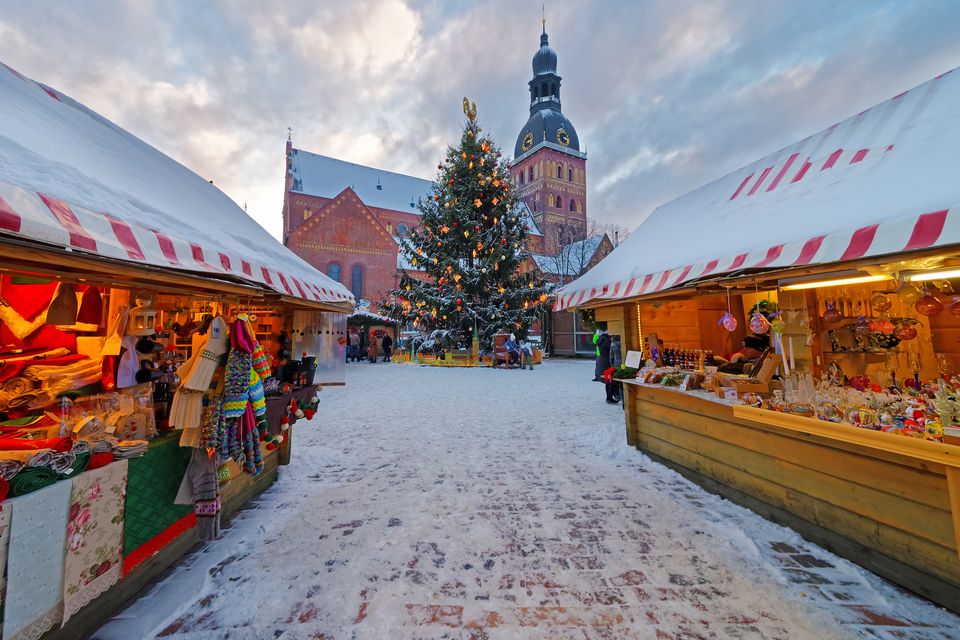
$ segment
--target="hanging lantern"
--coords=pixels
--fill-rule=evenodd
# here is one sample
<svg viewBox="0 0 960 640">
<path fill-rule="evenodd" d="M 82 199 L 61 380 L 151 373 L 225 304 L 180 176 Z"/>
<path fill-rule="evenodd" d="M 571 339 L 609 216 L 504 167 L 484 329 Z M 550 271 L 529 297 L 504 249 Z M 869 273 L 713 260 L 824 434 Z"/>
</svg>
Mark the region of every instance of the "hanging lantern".
<svg viewBox="0 0 960 640">
<path fill-rule="evenodd" d="M 927 316 L 934 316 L 940 313 L 943 309 L 943 303 L 938 300 L 934 295 L 928 293 L 915 302 L 914 308 L 919 314 Z"/>
<path fill-rule="evenodd" d="M 155 334 L 156 310 L 150 308 L 152 305 L 152 299 L 136 297 L 136 304 L 137 306 L 130 310 L 127 334 L 137 336 L 147 336 Z"/>
</svg>

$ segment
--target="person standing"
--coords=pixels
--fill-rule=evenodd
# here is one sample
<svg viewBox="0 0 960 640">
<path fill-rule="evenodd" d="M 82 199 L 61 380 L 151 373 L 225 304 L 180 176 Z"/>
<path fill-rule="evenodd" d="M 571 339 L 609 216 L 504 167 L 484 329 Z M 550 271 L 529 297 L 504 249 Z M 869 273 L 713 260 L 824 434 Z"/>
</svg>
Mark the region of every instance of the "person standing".
<svg viewBox="0 0 960 640">
<path fill-rule="evenodd" d="M 610 338 L 607 332 L 607 326 L 605 322 L 600 324 L 597 330 L 598 332 L 595 337 L 596 353 L 597 351 L 595 366 L 595 381 L 603 382 L 603 373 L 609 366 L 609 352 Z"/>
<path fill-rule="evenodd" d="M 383 353 L 383 361 L 388 362 L 391 360 L 392 352 L 393 341 L 389 333 L 385 332 L 384 333 L 381 344 L 382 349 Z"/>
<path fill-rule="evenodd" d="M 610 336 L 609 359 L 610 366 L 615 370 L 619 368 L 622 364 L 621 342 L 619 335 Z M 606 383 L 606 401 L 611 404 L 622 402 L 622 383 L 611 377 L 610 381 Z"/>
<path fill-rule="evenodd" d="M 600 349 L 598 343 L 597 345 L 601 332 L 599 325 L 592 338 L 592 343 L 595 348 L 595 374 L 593 381 L 599 382 L 602 381 L 602 373 L 603 369 L 600 368 Z"/>
<path fill-rule="evenodd" d="M 378 356 L 378 342 L 376 332 L 375 330 L 371 330 L 370 335 L 369 346 L 367 352 L 368 361 L 371 363 L 376 363 Z"/>
</svg>

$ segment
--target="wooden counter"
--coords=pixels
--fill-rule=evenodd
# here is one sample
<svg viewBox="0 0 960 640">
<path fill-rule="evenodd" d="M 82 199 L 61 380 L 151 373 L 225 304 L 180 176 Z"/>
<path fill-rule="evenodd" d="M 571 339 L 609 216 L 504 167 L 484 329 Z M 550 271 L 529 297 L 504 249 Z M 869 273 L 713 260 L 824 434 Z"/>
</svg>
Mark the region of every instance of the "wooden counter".
<svg viewBox="0 0 960 640">
<path fill-rule="evenodd" d="M 741 406 L 731 406 L 702 395 L 626 381 L 628 442 L 701 485 L 798 532 L 807 538 L 947 608 L 960 612 L 960 448 Z"/>
</svg>

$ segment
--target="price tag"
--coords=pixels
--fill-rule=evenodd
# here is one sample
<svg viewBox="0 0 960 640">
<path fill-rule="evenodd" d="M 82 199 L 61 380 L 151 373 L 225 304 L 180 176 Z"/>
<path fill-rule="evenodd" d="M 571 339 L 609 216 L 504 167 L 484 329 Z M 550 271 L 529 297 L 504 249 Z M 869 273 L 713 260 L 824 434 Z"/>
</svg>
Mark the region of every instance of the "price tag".
<svg viewBox="0 0 960 640">
<path fill-rule="evenodd" d="M 690 382 L 691 374 L 686 374 L 682 382 L 678 388 L 682 391 L 686 391 Z"/>
</svg>

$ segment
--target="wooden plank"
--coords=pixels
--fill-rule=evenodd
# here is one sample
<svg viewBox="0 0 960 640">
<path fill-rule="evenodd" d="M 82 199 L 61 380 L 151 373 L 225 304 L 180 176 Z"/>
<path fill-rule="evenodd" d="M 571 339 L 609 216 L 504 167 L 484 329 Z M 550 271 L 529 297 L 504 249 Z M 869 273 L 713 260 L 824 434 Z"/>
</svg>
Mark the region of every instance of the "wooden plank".
<svg viewBox="0 0 960 640">
<path fill-rule="evenodd" d="M 650 418 L 643 428 L 650 435 L 752 475 L 758 479 L 777 484 L 820 501 L 884 524 L 950 549 L 956 549 L 949 510 L 931 507 L 909 499 L 881 492 L 865 484 L 870 479 L 862 477 L 859 482 L 852 482 L 817 471 L 687 430 L 677 428 Z"/>
<path fill-rule="evenodd" d="M 960 469 L 954 468 L 947 468 L 946 475 L 950 499 L 952 515 L 952 521 L 958 555 L 960 555 Z"/>
<path fill-rule="evenodd" d="M 960 588 L 960 563 L 955 552 L 940 545 L 916 538 L 899 530 L 842 509 L 791 489 L 773 483 L 765 482 L 746 472 L 700 455 L 641 431 L 640 437 L 641 449 L 656 454 L 730 487 L 743 492 L 777 508 L 782 509 L 818 526 L 866 546 Z"/>
<path fill-rule="evenodd" d="M 871 547 L 836 533 L 798 516 L 782 508 L 772 505 L 757 498 L 647 450 L 646 455 L 655 461 L 661 463 L 708 490 L 752 511 L 773 522 L 791 528 L 806 539 L 856 563 L 944 607 L 960 613 L 960 586 L 947 582 L 920 569 L 883 554 Z"/>
<path fill-rule="evenodd" d="M 950 509 L 943 476 L 912 466 L 902 465 L 897 462 L 878 458 L 793 437 L 787 434 L 755 429 L 742 423 L 705 417 L 650 403 L 644 403 L 644 415 L 679 429 L 685 429 L 778 459 L 789 462 L 852 482 L 863 484 L 895 496 L 906 498 L 943 510 Z"/>
</svg>

